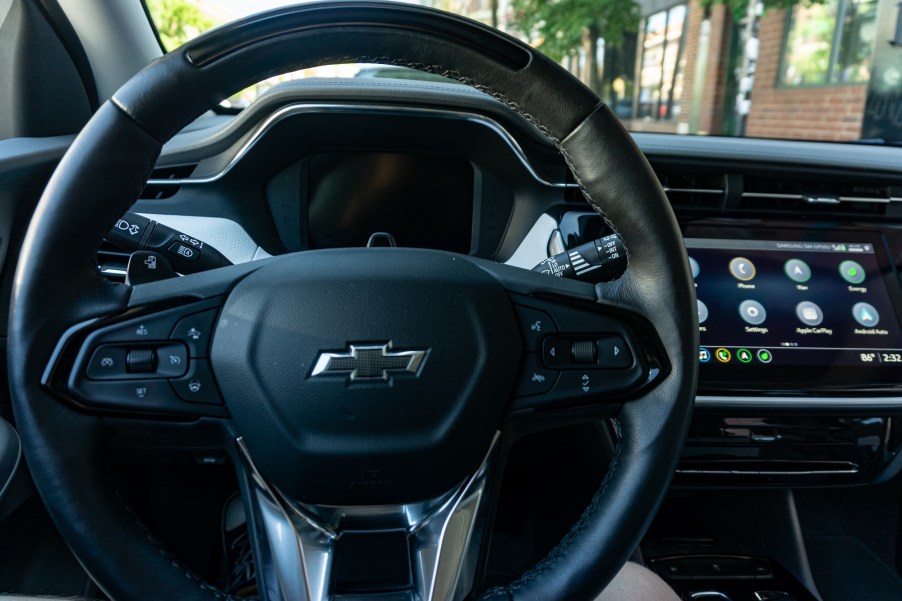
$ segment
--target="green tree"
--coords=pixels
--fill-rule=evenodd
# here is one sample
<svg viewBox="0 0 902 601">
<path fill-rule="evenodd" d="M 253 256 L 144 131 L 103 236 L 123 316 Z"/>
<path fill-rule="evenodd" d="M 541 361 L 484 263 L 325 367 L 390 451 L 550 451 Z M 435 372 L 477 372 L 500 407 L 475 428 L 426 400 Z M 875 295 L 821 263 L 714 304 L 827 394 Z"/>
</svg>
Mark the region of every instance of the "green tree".
<svg viewBox="0 0 902 601">
<path fill-rule="evenodd" d="M 560 0 L 553 2 L 546 0 L 513 0 L 513 24 L 528 37 L 536 41 L 536 47 L 552 58 L 559 61 L 577 54 L 581 47 L 585 52 L 589 87 L 600 93 L 599 71 L 597 61 L 599 37 L 604 39 L 606 48 L 618 47 L 622 44 L 625 34 L 636 32 L 641 15 L 638 3 L 633 0 Z"/>
<path fill-rule="evenodd" d="M 214 27 L 215 23 L 197 4 L 194 0 L 147 0 L 147 7 L 152 17 L 164 46 L 168 50 L 172 50 L 200 34 Z"/>
</svg>

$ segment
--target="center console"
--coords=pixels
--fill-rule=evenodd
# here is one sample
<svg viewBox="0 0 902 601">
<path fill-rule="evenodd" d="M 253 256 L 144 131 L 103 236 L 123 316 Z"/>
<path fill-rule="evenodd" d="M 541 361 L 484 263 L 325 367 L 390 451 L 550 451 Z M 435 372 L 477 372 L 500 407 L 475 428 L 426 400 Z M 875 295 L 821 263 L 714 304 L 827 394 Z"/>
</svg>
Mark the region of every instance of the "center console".
<svg viewBox="0 0 902 601">
<path fill-rule="evenodd" d="M 897 423 L 902 410 L 902 289 L 894 257 L 902 260 L 902 236 L 897 229 L 869 224 L 812 224 L 758 220 L 696 219 L 681 223 L 698 301 L 699 338 L 699 380 L 695 414 L 674 482 L 675 488 L 718 487 L 782 487 L 852 485 L 887 479 L 902 468 L 902 438 Z M 607 228 L 596 214 L 566 210 L 559 217 L 560 238 L 567 249 L 605 234 Z"/>
</svg>

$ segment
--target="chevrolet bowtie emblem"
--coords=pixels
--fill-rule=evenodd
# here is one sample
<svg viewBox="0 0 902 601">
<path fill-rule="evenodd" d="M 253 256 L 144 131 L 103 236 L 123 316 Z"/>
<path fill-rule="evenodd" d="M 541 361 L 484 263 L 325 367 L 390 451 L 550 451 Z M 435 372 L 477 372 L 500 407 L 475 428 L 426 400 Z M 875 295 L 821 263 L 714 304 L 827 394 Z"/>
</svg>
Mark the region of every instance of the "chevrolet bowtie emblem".
<svg viewBox="0 0 902 601">
<path fill-rule="evenodd" d="M 418 374 L 425 361 L 427 354 L 425 350 L 391 351 L 392 344 L 389 342 L 383 345 L 350 345 L 349 352 L 321 352 L 317 359 L 310 376 L 348 375 L 351 381 L 371 381 L 375 380 L 390 381 L 392 374 Z"/>
</svg>

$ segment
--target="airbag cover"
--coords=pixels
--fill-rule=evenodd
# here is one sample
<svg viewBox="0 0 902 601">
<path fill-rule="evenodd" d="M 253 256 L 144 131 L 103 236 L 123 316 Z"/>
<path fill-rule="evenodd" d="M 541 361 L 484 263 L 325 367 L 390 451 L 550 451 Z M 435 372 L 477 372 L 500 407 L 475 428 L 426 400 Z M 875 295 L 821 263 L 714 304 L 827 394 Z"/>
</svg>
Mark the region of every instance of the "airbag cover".
<svg viewBox="0 0 902 601">
<path fill-rule="evenodd" d="M 365 505 L 408 502 L 434 497 L 449 490 L 475 471 L 487 450 L 509 398 L 520 359 L 521 342 L 511 304 L 501 283 L 463 256 L 423 250 L 385 248 L 314 251 L 286 256 L 248 276 L 231 292 L 214 335 L 211 360 L 228 407 L 259 471 L 283 492 L 299 500 L 318 504 Z M 388 381 L 378 377 L 352 379 L 348 373 L 313 374 L 321 353 L 348 354 L 352 345 L 376 347 L 391 343 L 390 351 L 427 351 L 418 373 L 390 370 Z"/>
</svg>

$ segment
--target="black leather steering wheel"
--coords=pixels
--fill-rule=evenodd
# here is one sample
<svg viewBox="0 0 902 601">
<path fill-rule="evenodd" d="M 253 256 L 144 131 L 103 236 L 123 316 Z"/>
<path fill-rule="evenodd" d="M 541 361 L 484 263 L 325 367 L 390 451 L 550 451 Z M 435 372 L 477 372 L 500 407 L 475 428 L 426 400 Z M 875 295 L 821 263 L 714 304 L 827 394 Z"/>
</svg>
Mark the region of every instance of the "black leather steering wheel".
<svg viewBox="0 0 902 601">
<path fill-rule="evenodd" d="M 235 463 L 249 512 L 262 598 L 326 598 L 331 583 L 315 577 L 337 559 L 333 543 L 346 531 L 375 529 L 380 519 L 394 521 L 403 507 L 408 523 L 390 525 L 406 535 L 415 566 L 411 587 L 426 598 L 460 598 L 478 585 L 491 487 L 503 449 L 521 433 L 579 420 L 611 419 L 616 433 L 616 453 L 603 483 L 577 525 L 541 563 L 513 583 L 481 593 L 484 599 L 587 600 L 600 593 L 637 545 L 669 485 L 691 415 L 696 382 L 698 337 L 694 290 L 679 227 L 653 171 L 612 112 L 570 74 L 534 49 L 502 33 L 460 17 L 416 6 L 370 2 L 325 2 L 286 8 L 247 18 L 204 35 L 147 66 L 99 109 L 64 156 L 38 205 L 21 251 L 13 294 L 8 343 L 10 383 L 17 427 L 36 485 L 63 537 L 101 588 L 112 598 L 209 599 L 227 596 L 191 573 L 152 537 L 111 485 L 106 465 L 112 437 L 149 445 L 160 438 L 197 448 L 222 447 Z M 628 270 L 617 282 L 590 286 L 450 253 L 409 249 L 358 249 L 304 252 L 135 287 L 111 284 L 99 276 L 94 255 L 106 231 L 135 202 L 165 142 L 189 122 L 232 93 L 269 76 L 317 65 L 348 62 L 388 63 L 438 73 L 487 92 L 533 123 L 560 149 L 588 202 L 620 233 L 630 252 Z M 539 314 L 567 336 L 620 335 L 635 358 L 631 368 L 605 372 L 604 383 L 587 394 L 531 395 L 517 390 L 517 374 L 540 349 L 523 327 L 525 317 Z M 98 345 L 143 345 L 163 354 L 176 319 L 205 312 L 219 315 L 209 346 L 188 339 L 176 343 L 200 381 L 220 388 L 226 405 L 180 402 L 165 378 L 137 382 L 86 378 L 85 367 Z M 294 551 L 279 547 L 270 528 L 288 524 L 297 535 Z"/>
</svg>

